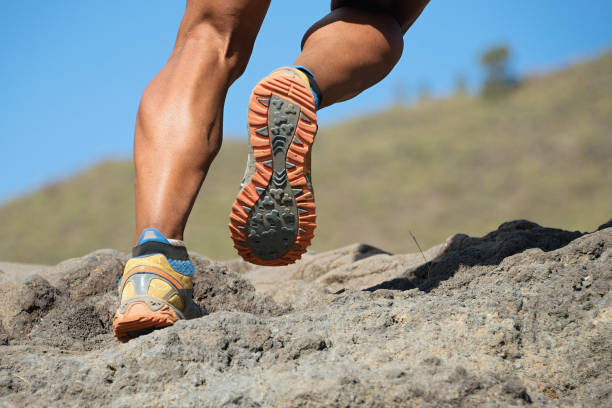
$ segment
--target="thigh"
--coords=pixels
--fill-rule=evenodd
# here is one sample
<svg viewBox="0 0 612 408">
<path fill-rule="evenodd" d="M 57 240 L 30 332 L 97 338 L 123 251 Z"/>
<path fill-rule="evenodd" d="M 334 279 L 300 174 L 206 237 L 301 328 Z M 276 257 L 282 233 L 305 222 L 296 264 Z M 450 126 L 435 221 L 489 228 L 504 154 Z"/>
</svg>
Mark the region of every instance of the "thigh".
<svg viewBox="0 0 612 408">
<path fill-rule="evenodd" d="M 369 9 L 380 12 L 386 12 L 394 16 L 400 25 L 404 34 L 418 17 L 430 0 L 331 0 L 331 10 L 342 7 L 354 7 L 362 9 Z"/>
</svg>

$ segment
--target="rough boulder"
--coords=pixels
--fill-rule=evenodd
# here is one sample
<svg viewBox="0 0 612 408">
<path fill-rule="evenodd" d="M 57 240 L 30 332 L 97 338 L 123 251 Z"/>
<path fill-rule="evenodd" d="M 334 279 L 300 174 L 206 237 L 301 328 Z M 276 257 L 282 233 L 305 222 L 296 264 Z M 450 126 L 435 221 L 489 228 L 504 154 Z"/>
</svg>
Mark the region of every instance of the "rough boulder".
<svg viewBox="0 0 612 408">
<path fill-rule="evenodd" d="M 253 267 L 240 261 L 216 262 L 194 255 L 196 270 L 195 299 L 208 314 L 120 345 L 110 335 L 113 312 L 117 306 L 116 285 L 127 256 L 112 250 L 102 250 L 26 276 L 0 272 L 0 406 L 124 406 L 297 407 L 332 406 L 343 407 L 523 405 L 542 406 L 612 406 L 612 225 L 609 221 L 594 233 L 565 232 L 522 220 L 505 223 L 482 238 L 454 235 L 445 242 L 422 253 L 394 255 L 361 243 L 325 253 L 306 255 L 298 264 L 280 268 Z"/>
</svg>

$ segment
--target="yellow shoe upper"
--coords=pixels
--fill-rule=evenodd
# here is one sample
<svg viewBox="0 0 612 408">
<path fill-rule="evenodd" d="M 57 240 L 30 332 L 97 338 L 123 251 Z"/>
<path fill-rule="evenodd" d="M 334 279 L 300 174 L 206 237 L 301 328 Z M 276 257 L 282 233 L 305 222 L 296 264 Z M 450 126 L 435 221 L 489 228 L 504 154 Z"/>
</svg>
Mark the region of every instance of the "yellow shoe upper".
<svg viewBox="0 0 612 408">
<path fill-rule="evenodd" d="M 166 273 L 171 276 L 179 282 L 183 289 L 193 289 L 192 276 L 189 276 L 176 272 L 163 254 L 153 254 L 148 256 L 131 258 L 126 264 L 123 275 L 124 277 L 137 268 L 142 267 L 150 267 Z"/>
<path fill-rule="evenodd" d="M 148 297 L 156 298 L 170 304 L 182 314 L 191 300 L 193 285 L 193 277 L 176 272 L 163 254 L 153 254 L 151 255 L 131 258 L 127 263 L 118 289 L 122 306 L 126 303 Z"/>
</svg>

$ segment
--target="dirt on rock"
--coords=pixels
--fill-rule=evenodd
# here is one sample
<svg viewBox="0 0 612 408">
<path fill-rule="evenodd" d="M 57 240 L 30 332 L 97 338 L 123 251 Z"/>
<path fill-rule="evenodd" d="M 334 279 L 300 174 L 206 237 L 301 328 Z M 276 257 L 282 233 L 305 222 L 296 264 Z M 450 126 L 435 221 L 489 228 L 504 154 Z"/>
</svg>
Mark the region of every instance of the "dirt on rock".
<svg viewBox="0 0 612 408">
<path fill-rule="evenodd" d="M 229 406 L 244 407 L 377 406 L 612 406 L 612 221 L 592 233 L 562 231 L 522 220 L 506 223 L 482 238 L 458 234 L 424 253 L 394 255 L 362 243 L 319 254 L 310 254 L 294 265 L 278 268 L 253 267 L 240 261 L 215 262 L 196 255 L 191 256 L 196 267 L 194 297 L 206 314 L 120 345 L 111 336 L 112 317 L 117 305 L 116 285 L 128 256 L 112 250 L 102 250 L 40 271 L 26 279 L 8 279 L 1 273 L 0 304 L 0 406 Z"/>
</svg>

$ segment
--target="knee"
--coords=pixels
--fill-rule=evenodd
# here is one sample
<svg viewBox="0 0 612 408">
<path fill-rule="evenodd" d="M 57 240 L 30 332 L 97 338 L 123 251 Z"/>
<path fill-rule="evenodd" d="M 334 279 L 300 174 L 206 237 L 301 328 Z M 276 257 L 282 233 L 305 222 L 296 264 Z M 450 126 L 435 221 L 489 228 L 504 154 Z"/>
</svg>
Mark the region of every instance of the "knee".
<svg viewBox="0 0 612 408">
<path fill-rule="evenodd" d="M 394 66 L 399 60 L 403 52 L 404 45 L 402 29 L 395 16 L 387 10 L 382 9 L 366 10 L 362 10 L 356 11 L 355 20 L 359 23 L 368 25 L 378 31 L 378 35 L 374 36 L 368 35 L 371 41 L 377 41 L 377 48 L 379 51 L 379 57 L 385 65 Z"/>
<path fill-rule="evenodd" d="M 404 46 L 403 36 L 400 28 L 399 31 L 396 27 L 392 27 L 394 28 L 384 35 L 389 45 L 387 52 L 385 53 L 385 57 L 392 66 L 393 66 L 398 62 L 401 57 L 403 52 Z"/>
<path fill-rule="evenodd" d="M 188 2 L 188 13 L 179 30 L 175 50 L 190 47 L 201 52 L 214 52 L 218 60 L 218 67 L 227 71 L 231 81 L 237 79 L 245 70 L 251 54 L 256 37 L 266 12 L 269 0 L 256 0 L 258 1 L 218 2 L 202 2 L 203 6 L 195 12 L 189 10 L 191 2 Z"/>
<path fill-rule="evenodd" d="M 362 58 L 370 58 L 372 63 L 393 67 L 401 57 L 404 48 L 402 29 L 393 15 L 387 11 L 370 8 L 366 9 L 352 6 L 344 6 L 335 9 L 328 15 L 313 25 L 305 34 L 302 40 L 302 48 L 311 40 L 324 42 L 339 41 L 336 37 L 338 30 L 350 30 L 351 35 L 341 41 L 352 41 L 357 50 L 361 50 L 365 46 L 368 51 L 367 55 L 362 53 Z M 333 26 L 338 28 L 329 29 Z"/>
<path fill-rule="evenodd" d="M 404 44 L 401 28 L 393 16 L 385 12 L 380 12 L 370 17 L 369 21 L 372 27 L 376 29 L 380 33 L 378 50 L 379 50 L 379 57 L 384 65 L 391 67 L 395 66 L 401 57 L 403 52 Z"/>
</svg>

